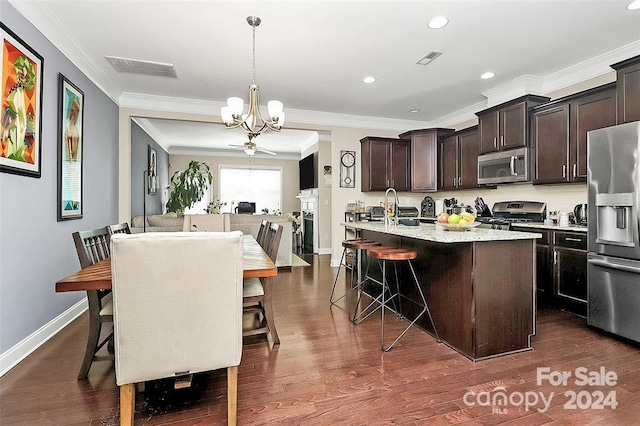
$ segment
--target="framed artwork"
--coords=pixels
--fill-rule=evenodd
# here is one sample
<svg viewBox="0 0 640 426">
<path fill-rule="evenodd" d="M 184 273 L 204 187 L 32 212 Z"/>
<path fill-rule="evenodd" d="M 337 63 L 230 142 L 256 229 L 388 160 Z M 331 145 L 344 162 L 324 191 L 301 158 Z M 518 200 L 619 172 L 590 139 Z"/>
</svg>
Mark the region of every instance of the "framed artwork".
<svg viewBox="0 0 640 426">
<path fill-rule="evenodd" d="M 157 191 L 156 179 L 157 177 L 157 153 L 155 149 L 150 145 L 148 145 L 148 194 L 155 195 Z"/>
<path fill-rule="evenodd" d="M 41 147 L 43 64 L 43 58 L 3 24 L 0 21 L 0 34 L 2 46 L 1 106 L 0 113 L 1 117 L 0 140 L 0 171 L 2 172 L 40 178 L 41 174 Z"/>
<path fill-rule="evenodd" d="M 83 125 L 84 93 L 60 73 L 59 78 L 59 106 L 58 129 L 58 221 L 82 218 L 83 214 Z"/>
</svg>

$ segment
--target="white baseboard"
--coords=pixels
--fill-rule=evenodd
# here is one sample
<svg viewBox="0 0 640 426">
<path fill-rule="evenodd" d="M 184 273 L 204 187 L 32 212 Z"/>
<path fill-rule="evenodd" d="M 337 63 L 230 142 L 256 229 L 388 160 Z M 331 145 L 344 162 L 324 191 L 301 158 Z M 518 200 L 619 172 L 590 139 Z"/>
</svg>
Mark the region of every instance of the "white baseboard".
<svg viewBox="0 0 640 426">
<path fill-rule="evenodd" d="M 321 255 L 332 254 L 332 248 L 319 248 L 317 254 Z"/>
<path fill-rule="evenodd" d="M 75 304 L 45 325 L 5 352 L 0 355 L 0 377 L 1 377 L 66 326 L 89 308 L 86 298 L 85 298 Z"/>
</svg>

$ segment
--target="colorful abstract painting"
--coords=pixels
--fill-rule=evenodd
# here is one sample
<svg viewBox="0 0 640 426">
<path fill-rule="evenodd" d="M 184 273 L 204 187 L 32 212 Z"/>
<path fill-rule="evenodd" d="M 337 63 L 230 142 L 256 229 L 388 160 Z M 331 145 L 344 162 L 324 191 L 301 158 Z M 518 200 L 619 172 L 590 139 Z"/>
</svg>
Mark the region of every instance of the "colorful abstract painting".
<svg viewBox="0 0 640 426">
<path fill-rule="evenodd" d="M 43 58 L 33 50 L 5 26 L 0 22 L 0 41 L 2 45 L 1 114 L 0 143 L 0 171 L 10 173 L 40 178 L 41 174 L 41 144 L 42 76 Z"/>
</svg>

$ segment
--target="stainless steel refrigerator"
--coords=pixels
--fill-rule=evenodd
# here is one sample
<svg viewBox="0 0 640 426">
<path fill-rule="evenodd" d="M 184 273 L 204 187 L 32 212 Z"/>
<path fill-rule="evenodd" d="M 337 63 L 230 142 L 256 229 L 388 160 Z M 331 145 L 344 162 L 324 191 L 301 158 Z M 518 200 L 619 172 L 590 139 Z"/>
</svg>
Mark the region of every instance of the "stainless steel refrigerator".
<svg viewBox="0 0 640 426">
<path fill-rule="evenodd" d="M 588 296 L 588 324 L 614 334 L 640 342 L 640 177 L 640 122 L 633 122 L 589 132 L 587 142 L 588 174 L 588 262 L 587 268 Z"/>
</svg>

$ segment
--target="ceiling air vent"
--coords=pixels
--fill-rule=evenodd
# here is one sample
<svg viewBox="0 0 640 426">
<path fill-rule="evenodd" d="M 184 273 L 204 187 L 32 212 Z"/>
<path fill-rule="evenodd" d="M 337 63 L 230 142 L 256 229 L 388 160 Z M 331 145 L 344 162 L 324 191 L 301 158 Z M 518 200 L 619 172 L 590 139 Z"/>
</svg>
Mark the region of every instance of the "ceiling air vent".
<svg viewBox="0 0 640 426">
<path fill-rule="evenodd" d="M 170 64 L 157 62 L 123 58 L 108 56 L 105 57 L 118 73 L 127 73 L 175 78 L 179 78 L 178 77 L 174 64 Z"/>
<path fill-rule="evenodd" d="M 426 65 L 435 60 L 438 56 L 442 55 L 442 52 L 432 51 L 431 51 L 424 56 L 415 63 L 421 65 Z"/>
</svg>

